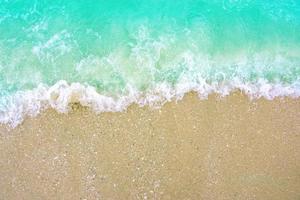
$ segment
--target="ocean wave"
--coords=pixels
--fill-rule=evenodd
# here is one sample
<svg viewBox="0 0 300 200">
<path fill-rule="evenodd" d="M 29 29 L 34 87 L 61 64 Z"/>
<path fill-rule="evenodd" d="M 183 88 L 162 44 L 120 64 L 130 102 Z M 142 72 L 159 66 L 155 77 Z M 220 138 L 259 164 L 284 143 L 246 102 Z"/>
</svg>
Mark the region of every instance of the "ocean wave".
<svg viewBox="0 0 300 200">
<path fill-rule="evenodd" d="M 233 92 L 238 90 L 244 93 L 251 99 L 265 98 L 271 100 L 277 97 L 281 97 L 300 98 L 300 81 L 288 85 L 277 83 L 271 83 L 263 79 L 259 79 L 256 83 L 245 83 L 238 79 L 234 79 L 229 82 L 223 83 L 218 82 L 212 83 L 208 83 L 204 80 L 200 80 L 196 83 L 192 83 L 187 80 L 182 80 L 174 86 L 167 83 L 160 83 L 151 88 L 146 91 L 140 91 L 129 85 L 127 87 L 127 94 L 110 96 L 100 94 L 95 87 L 86 84 L 76 83 L 68 83 L 62 79 L 52 86 L 41 84 L 36 88 L 32 90 L 15 92 L 15 94 L 3 97 L 0 102 L 0 123 L 5 124 L 13 128 L 21 124 L 26 116 L 34 117 L 50 107 L 60 113 L 68 113 L 71 109 L 71 104 L 76 103 L 88 107 L 96 113 L 109 112 L 121 112 L 127 109 L 129 105 L 134 104 L 141 106 L 147 105 L 154 108 L 159 108 L 167 102 L 181 100 L 186 93 L 191 92 L 196 92 L 200 99 L 205 99 L 209 95 L 214 93 L 222 96 L 226 96 Z"/>
</svg>

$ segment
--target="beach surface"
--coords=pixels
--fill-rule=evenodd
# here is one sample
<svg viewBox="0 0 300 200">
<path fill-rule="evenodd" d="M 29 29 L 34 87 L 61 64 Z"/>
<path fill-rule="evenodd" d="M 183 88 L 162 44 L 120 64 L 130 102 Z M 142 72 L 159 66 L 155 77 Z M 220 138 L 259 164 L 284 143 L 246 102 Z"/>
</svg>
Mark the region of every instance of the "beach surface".
<svg viewBox="0 0 300 200">
<path fill-rule="evenodd" d="M 60 114 L 50 109 L 33 118 L 28 118 L 20 125 L 12 130 L 2 125 L 0 129 L 0 199 L 162 199 L 201 199 L 210 200 L 227 199 L 300 200 L 300 99 L 285 98 L 272 100 L 260 99 L 250 101 L 248 97 L 238 92 L 223 98 L 213 95 L 206 100 L 199 100 L 196 94 L 190 93 L 180 101 L 167 103 L 160 109 L 131 105 L 126 112 L 96 114 L 84 107 L 73 105 L 73 111 L 67 114 Z"/>
</svg>

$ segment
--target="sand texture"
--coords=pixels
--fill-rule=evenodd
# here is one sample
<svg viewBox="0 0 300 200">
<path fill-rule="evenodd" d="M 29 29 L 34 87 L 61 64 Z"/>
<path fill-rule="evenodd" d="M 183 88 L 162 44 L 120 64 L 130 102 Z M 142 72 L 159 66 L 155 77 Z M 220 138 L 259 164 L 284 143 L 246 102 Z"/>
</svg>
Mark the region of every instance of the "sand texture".
<svg viewBox="0 0 300 200">
<path fill-rule="evenodd" d="M 252 101 L 242 94 L 236 93 L 222 99 L 213 95 L 206 100 L 199 100 L 195 94 L 189 94 L 182 101 L 167 103 L 160 109 L 155 110 L 145 107 L 132 106 L 124 113 L 104 113 L 97 116 L 86 108 L 75 106 L 70 114 L 59 114 L 52 110 L 48 110 L 37 117 L 26 119 L 23 124 L 12 130 L 8 130 L 3 125 L 0 129 L 0 200 L 17 199 L 126 199 L 176 199 L 231 200 L 235 199 L 284 200 L 300 200 L 300 100 L 287 98 L 270 101 L 263 99 Z"/>
</svg>

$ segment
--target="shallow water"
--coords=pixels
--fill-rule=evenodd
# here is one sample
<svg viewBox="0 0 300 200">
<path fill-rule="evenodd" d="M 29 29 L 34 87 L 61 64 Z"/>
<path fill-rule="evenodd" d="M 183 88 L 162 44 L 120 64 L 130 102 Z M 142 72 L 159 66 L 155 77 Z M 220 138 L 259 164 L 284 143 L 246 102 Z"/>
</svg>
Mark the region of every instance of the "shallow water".
<svg viewBox="0 0 300 200">
<path fill-rule="evenodd" d="M 212 0 L 188 0 L 184 1 L 156 0 L 128 0 L 124 1 L 110 0 L 71 1 L 63 0 L 54 1 L 10 0 L 0 0 L 0 122 L 17 124 L 28 114 L 35 115 L 43 108 L 51 106 L 62 112 L 67 111 L 70 101 L 93 107 L 97 111 L 121 111 L 134 101 L 140 104 L 151 104 L 151 102 L 163 102 L 174 97 L 181 97 L 185 93 L 192 90 L 198 92 L 203 98 L 213 91 L 225 95 L 236 89 L 240 89 L 252 97 L 265 97 L 269 99 L 279 96 L 300 97 L 300 2 L 291 0 L 266 1 L 260 0 L 226 0 L 222 1 Z"/>
</svg>

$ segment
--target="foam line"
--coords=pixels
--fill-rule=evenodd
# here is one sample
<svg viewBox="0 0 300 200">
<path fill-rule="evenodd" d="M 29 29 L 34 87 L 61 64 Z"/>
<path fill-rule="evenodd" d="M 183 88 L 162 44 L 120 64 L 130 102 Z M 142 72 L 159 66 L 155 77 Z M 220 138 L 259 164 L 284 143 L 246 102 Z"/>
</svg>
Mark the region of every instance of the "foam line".
<svg viewBox="0 0 300 200">
<path fill-rule="evenodd" d="M 148 105 L 155 108 L 158 108 L 167 102 L 174 100 L 181 100 L 185 94 L 192 91 L 197 92 L 200 99 L 207 98 L 210 94 L 215 93 L 224 96 L 228 95 L 234 91 L 239 90 L 246 94 L 251 99 L 265 98 L 271 100 L 277 97 L 287 97 L 296 98 L 300 97 L 300 82 L 288 85 L 269 83 L 262 79 L 255 83 L 245 83 L 237 79 L 227 83 L 216 83 L 208 84 L 203 80 L 196 83 L 190 83 L 184 80 L 180 82 L 173 87 L 166 83 L 159 84 L 145 92 L 139 91 L 129 86 L 126 95 L 112 96 L 103 95 L 97 92 L 96 88 L 91 86 L 78 83 L 72 83 L 70 84 L 63 80 L 59 81 L 52 86 L 40 84 L 36 89 L 25 91 L 20 91 L 12 95 L 2 98 L 0 106 L 0 123 L 6 124 L 12 127 L 16 127 L 23 121 L 26 116 L 34 117 L 46 109 L 51 108 L 60 113 L 69 113 L 71 103 L 77 103 L 89 107 L 96 113 L 109 112 L 120 112 L 126 110 L 128 106 L 135 103 L 141 106 Z"/>
</svg>

